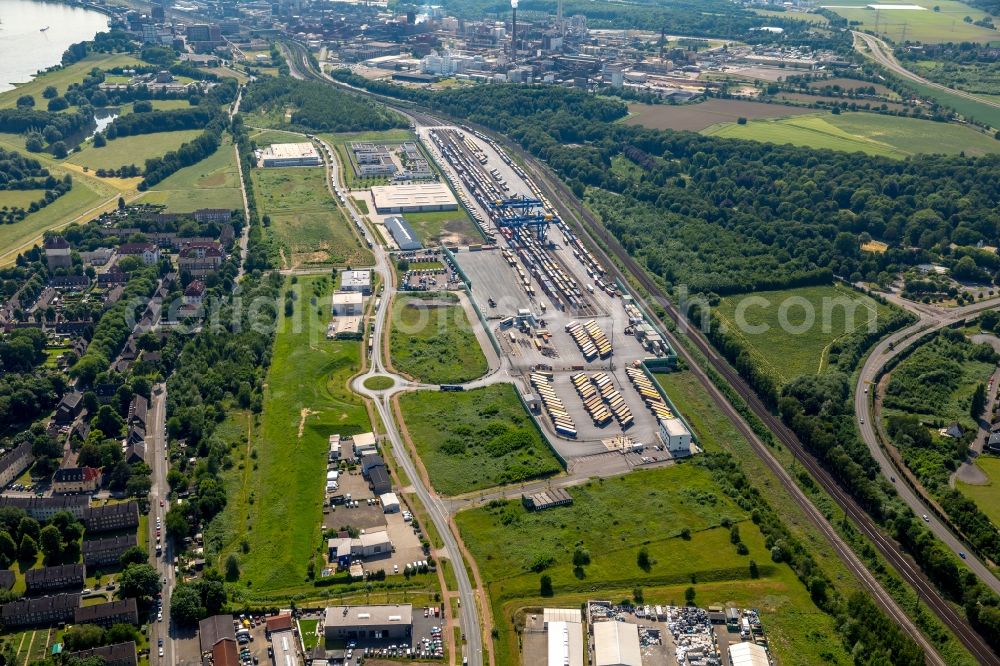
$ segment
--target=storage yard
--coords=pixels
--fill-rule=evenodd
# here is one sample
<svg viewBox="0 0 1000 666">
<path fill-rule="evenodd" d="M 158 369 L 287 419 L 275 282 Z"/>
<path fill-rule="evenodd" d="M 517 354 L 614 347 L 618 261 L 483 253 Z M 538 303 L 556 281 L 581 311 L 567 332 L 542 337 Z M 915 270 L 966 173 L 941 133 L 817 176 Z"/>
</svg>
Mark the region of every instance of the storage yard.
<svg viewBox="0 0 1000 666">
<path fill-rule="evenodd" d="M 638 362 L 656 356 L 669 365 L 674 354 L 651 324 L 570 229 L 560 221 L 558 213 L 522 169 L 486 137 L 463 128 L 439 127 L 423 130 L 424 143 L 443 166 L 460 199 L 491 244 L 454 250 L 454 260 L 502 353 L 507 356 L 509 372 L 559 454 L 567 459 L 614 451 L 639 454 L 638 464 L 656 462 L 672 458 L 660 438 L 660 420 L 678 416 Z"/>
</svg>

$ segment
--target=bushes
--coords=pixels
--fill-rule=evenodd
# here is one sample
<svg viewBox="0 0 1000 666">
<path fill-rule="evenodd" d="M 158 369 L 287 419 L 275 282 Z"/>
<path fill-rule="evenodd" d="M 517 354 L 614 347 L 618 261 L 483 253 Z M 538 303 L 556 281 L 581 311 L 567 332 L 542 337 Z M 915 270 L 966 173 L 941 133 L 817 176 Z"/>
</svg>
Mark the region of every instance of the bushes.
<svg viewBox="0 0 1000 666">
<path fill-rule="evenodd" d="M 198 106 L 185 109 L 170 110 L 128 114 L 117 118 L 112 124 L 115 134 L 120 137 L 171 131 L 198 129 L 206 127 L 219 113 L 215 110 L 205 107 Z"/>
<path fill-rule="evenodd" d="M 290 105 L 295 107 L 291 120 L 291 125 L 319 131 L 338 132 L 387 129 L 407 127 L 406 119 L 382 106 L 359 97 L 339 90 L 321 82 L 301 81 L 287 77 L 261 77 L 248 86 L 241 104 L 242 111 L 250 113 L 270 107 L 283 107 Z"/>
</svg>

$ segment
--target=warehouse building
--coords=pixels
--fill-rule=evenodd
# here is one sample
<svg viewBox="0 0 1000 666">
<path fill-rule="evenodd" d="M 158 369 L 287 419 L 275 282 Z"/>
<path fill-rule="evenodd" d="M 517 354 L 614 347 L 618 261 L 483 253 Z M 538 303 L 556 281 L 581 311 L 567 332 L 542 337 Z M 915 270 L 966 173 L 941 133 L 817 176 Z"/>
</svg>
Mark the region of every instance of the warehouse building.
<svg viewBox="0 0 1000 666">
<path fill-rule="evenodd" d="M 323 164 L 319 154 L 311 142 L 301 143 L 273 144 L 258 151 L 258 166 L 264 167 L 319 166 Z"/>
<path fill-rule="evenodd" d="M 583 666 L 583 649 L 582 626 L 581 622 L 552 621 L 547 624 L 548 658 L 548 666 Z"/>
<path fill-rule="evenodd" d="M 341 278 L 340 291 L 355 292 L 359 292 L 364 295 L 370 295 L 372 288 L 372 272 L 369 270 L 345 270 L 341 272 Z"/>
<path fill-rule="evenodd" d="M 409 643 L 412 633 L 412 605 L 399 605 L 347 606 L 334 606 L 326 609 L 324 622 L 325 636 L 328 641 L 344 641 L 353 640 L 365 643 L 388 640 L 397 642 L 402 641 Z"/>
<path fill-rule="evenodd" d="M 770 661 L 767 652 L 765 648 L 755 643 L 745 642 L 730 644 L 728 648 L 729 655 L 729 659 L 731 666 L 770 666 Z"/>
<path fill-rule="evenodd" d="M 422 249 L 422 244 L 417 238 L 416 234 L 410 226 L 402 217 L 397 216 L 393 216 L 385 219 L 385 224 L 399 249 L 405 251 L 409 251 Z"/>
<path fill-rule="evenodd" d="M 594 639 L 594 666 L 642 666 L 640 646 L 637 625 L 614 621 L 596 622 L 593 627 Z"/>
<path fill-rule="evenodd" d="M 363 310 L 364 296 L 361 292 L 341 291 L 337 291 L 332 296 L 332 312 L 334 316 L 349 317 L 361 315 Z"/>
<path fill-rule="evenodd" d="M 423 183 L 419 184 L 381 186 L 373 186 L 371 190 L 377 213 L 382 214 L 458 210 L 458 203 L 448 186 L 442 183 Z"/>
</svg>

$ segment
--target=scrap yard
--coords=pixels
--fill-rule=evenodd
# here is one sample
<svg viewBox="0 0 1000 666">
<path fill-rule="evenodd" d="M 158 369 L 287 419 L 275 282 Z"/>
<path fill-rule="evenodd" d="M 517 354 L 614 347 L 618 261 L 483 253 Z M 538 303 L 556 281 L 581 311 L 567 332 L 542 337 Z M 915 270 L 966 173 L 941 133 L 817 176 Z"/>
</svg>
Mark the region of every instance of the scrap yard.
<svg viewBox="0 0 1000 666">
<path fill-rule="evenodd" d="M 460 200 L 489 242 L 450 250 L 450 257 L 505 359 L 505 367 L 558 453 L 566 460 L 614 451 L 627 455 L 630 465 L 662 462 L 690 452 L 679 446 L 667 447 L 672 433 L 691 432 L 647 372 L 642 360 L 666 368 L 674 363 L 674 352 L 629 295 L 608 274 L 527 174 L 495 142 L 479 132 L 459 127 L 420 128 L 421 141 L 439 163 Z"/>
</svg>

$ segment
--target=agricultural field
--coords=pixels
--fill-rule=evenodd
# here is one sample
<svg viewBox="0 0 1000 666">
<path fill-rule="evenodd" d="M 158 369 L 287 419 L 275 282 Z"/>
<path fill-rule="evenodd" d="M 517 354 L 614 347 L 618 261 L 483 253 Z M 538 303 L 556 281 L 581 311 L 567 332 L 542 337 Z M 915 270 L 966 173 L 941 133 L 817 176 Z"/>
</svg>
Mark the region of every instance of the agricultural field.
<svg viewBox="0 0 1000 666">
<path fill-rule="evenodd" d="M 133 164 L 143 168 L 147 159 L 164 156 L 167 152 L 176 150 L 183 144 L 193 140 L 202 134 L 202 130 L 180 130 L 169 132 L 162 132 L 117 138 L 107 142 L 106 146 L 97 149 L 90 141 L 78 152 L 71 154 L 66 161 L 92 170 L 103 169 L 115 169 Z"/>
<path fill-rule="evenodd" d="M 11 108 L 15 106 L 17 98 L 23 95 L 31 95 L 35 97 L 37 103 L 44 101 L 42 95 L 43 90 L 50 85 L 54 85 L 61 95 L 71 83 L 80 83 L 95 66 L 102 69 L 108 69 L 120 66 L 138 66 L 144 63 L 136 56 L 125 54 L 91 54 L 82 60 L 69 66 L 37 77 L 10 90 L 0 93 L 0 108 Z"/>
<path fill-rule="evenodd" d="M 774 18 L 778 18 L 803 21 L 805 22 L 823 26 L 827 25 L 829 21 L 826 16 L 817 13 L 801 11 L 790 10 L 779 11 L 760 9 L 755 9 L 753 12 L 759 15 Z"/>
<path fill-rule="evenodd" d="M 286 267 L 292 268 L 304 265 L 345 265 L 358 266 L 371 264 L 373 259 L 370 251 L 362 246 L 328 191 L 325 169 L 317 167 L 297 167 L 276 169 L 253 169 L 252 175 L 259 211 L 270 218 L 270 229 L 282 245 L 283 260 Z"/>
<path fill-rule="evenodd" d="M 594 480 L 567 489 L 574 499 L 574 505 L 530 513 L 517 501 L 495 501 L 478 508 L 460 512 L 455 519 L 464 540 L 476 560 L 489 593 L 495 617 L 509 617 L 525 606 L 575 606 L 585 598 L 627 599 L 640 587 L 646 604 L 684 604 L 684 589 L 693 584 L 698 606 L 720 604 L 759 608 L 771 647 L 785 663 L 809 663 L 821 652 L 844 656 L 835 636 L 832 619 L 814 606 L 807 591 L 787 565 L 773 563 L 759 531 L 744 511 L 718 489 L 709 472 L 690 462 L 671 467 L 638 471 L 621 477 Z M 498 663 L 516 663 L 517 649 L 512 627 L 501 622 Z M 550 575 L 555 595 L 550 599 L 540 597 L 540 576 Z M 727 525 L 735 525 L 748 554 L 738 554 Z M 590 563 L 574 567 L 574 554 L 579 549 Z M 647 551 L 650 565 L 640 567 L 639 552 Z M 759 577 L 752 579 L 749 566 L 752 559 L 758 565 Z"/>
<path fill-rule="evenodd" d="M 348 389 L 348 380 L 359 370 L 361 362 L 361 342 L 327 340 L 324 333 L 331 314 L 329 300 L 333 287 L 331 277 L 301 277 L 294 286 L 289 279 L 284 288 L 299 291 L 291 317 L 281 317 L 266 382 L 263 411 L 258 424 L 243 415 L 226 424 L 222 437 L 246 452 L 226 475 L 228 503 L 223 513 L 214 520 L 206 538 L 219 544 L 219 562 L 235 551 L 241 559 L 241 582 L 255 593 L 273 593 L 306 585 L 307 566 L 319 543 L 329 434 L 340 433 L 345 436 L 372 429 L 363 400 Z M 248 544 L 244 554 L 242 540 Z"/>
<path fill-rule="evenodd" d="M 979 509 L 985 513 L 994 525 L 1000 525 L 1000 458 L 989 456 L 981 456 L 976 459 L 974 464 L 988 477 L 988 482 L 983 485 L 974 485 L 965 483 L 960 480 L 956 480 L 956 488 L 963 494 L 975 502 Z"/>
<path fill-rule="evenodd" d="M 488 369 L 487 362 L 473 331 L 465 311 L 454 294 L 443 292 L 419 296 L 399 295 L 394 299 L 391 320 L 390 355 L 395 369 L 424 383 L 437 384 L 461 383 L 484 375 Z"/>
<path fill-rule="evenodd" d="M 831 364 L 831 357 L 836 351 L 836 343 L 845 340 L 855 331 L 864 331 L 879 320 L 890 316 L 890 306 L 883 305 L 866 296 L 841 285 L 798 288 L 724 297 L 715 311 L 724 321 L 731 335 L 741 338 L 753 356 L 761 362 L 780 383 L 785 383 L 801 375 L 818 373 Z M 814 321 L 808 326 L 810 312 Z"/>
<path fill-rule="evenodd" d="M 141 196 L 140 202 L 166 205 L 169 212 L 188 212 L 202 208 L 219 208 L 242 209 L 243 205 L 236 155 L 230 138 L 226 136 L 216 153 L 197 163 L 178 171 L 151 188 Z"/>
<path fill-rule="evenodd" d="M 637 103 L 629 104 L 629 116 L 622 121 L 626 124 L 640 125 L 653 129 L 666 129 L 699 131 L 720 123 L 734 123 L 741 117 L 751 120 L 767 118 L 781 118 L 806 114 L 815 112 L 806 108 L 777 104 L 772 104 L 743 100 L 710 99 L 700 103 L 674 106 L 670 105 L 652 105 Z"/>
<path fill-rule="evenodd" d="M 432 246 L 447 243 L 466 245 L 472 243 L 481 243 L 484 239 L 465 210 L 461 208 L 455 211 L 442 211 L 415 213 L 407 213 L 402 216 L 410 224 L 425 246 Z"/>
<path fill-rule="evenodd" d="M 417 391 L 400 395 L 399 405 L 406 428 L 436 490 L 443 495 L 454 495 L 559 473 L 562 468 L 518 398 L 515 387 L 509 384 L 497 384 L 464 392 Z"/>
<path fill-rule="evenodd" d="M 908 0 L 900 5 L 917 5 L 923 9 L 885 9 L 877 11 L 856 0 L 831 0 L 823 5 L 853 23 L 853 29 L 883 35 L 896 42 L 908 41 L 929 43 L 966 42 L 988 43 L 998 40 L 997 31 L 964 22 L 967 16 L 976 21 L 989 15 L 957 0 Z"/>
<path fill-rule="evenodd" d="M 836 115 L 825 112 L 802 117 L 773 120 L 752 120 L 744 125 L 729 123 L 710 127 L 703 133 L 715 136 L 805 146 L 850 152 L 858 151 L 898 159 L 920 153 L 933 153 L 981 155 L 1000 151 L 1000 142 L 966 126 L 919 119 L 888 116 L 859 112 L 846 112 Z"/>
</svg>

